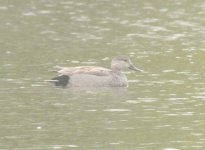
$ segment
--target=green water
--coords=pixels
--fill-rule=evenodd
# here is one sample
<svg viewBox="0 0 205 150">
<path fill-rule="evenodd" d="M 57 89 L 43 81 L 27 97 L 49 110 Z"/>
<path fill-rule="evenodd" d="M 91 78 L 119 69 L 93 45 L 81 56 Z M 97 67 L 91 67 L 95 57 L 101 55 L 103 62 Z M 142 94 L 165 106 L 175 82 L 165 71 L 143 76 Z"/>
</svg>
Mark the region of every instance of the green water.
<svg viewBox="0 0 205 150">
<path fill-rule="evenodd" d="M 0 92 L 0 150 L 30 150 L 63 149 L 108 150 L 112 149 L 123 150 L 205 150 L 205 69 L 204 65 L 205 55 L 205 2 L 201 0 L 169 0 L 165 1 L 159 0 L 101 0 L 97 1 L 93 0 L 15 0 L 0 0 Z M 77 89 L 57 89 L 43 81 L 52 77 L 56 74 L 48 71 L 55 65 L 64 66 L 93 65 L 109 67 L 112 56 L 121 55 L 129 55 L 134 63 L 138 68 L 144 69 L 143 73 L 128 72 L 129 88 Z"/>
</svg>

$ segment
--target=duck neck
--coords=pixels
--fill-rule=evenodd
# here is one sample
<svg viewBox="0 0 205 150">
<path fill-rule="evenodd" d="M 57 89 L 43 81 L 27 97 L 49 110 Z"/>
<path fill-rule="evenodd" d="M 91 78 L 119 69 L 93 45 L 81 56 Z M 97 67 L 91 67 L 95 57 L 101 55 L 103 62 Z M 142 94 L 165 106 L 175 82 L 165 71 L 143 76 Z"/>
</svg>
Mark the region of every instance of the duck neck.
<svg viewBox="0 0 205 150">
<path fill-rule="evenodd" d="M 115 67 L 111 67 L 111 70 L 116 73 L 121 73 L 121 69 Z"/>
<path fill-rule="evenodd" d="M 115 72 L 121 72 L 122 70 L 114 63 L 112 63 L 111 66 L 111 70 Z"/>
</svg>

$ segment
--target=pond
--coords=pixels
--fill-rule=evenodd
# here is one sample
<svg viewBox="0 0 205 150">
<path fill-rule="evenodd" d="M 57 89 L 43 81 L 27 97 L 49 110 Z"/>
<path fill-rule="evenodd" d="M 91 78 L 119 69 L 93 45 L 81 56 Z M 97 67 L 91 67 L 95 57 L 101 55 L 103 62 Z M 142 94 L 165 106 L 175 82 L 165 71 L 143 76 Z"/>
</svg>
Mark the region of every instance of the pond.
<svg viewBox="0 0 205 150">
<path fill-rule="evenodd" d="M 203 150 L 205 146 L 205 67 L 204 63 L 205 57 L 205 2 L 201 0 L 169 0 L 165 1 L 159 0 L 147 0 L 143 1 L 137 0 L 102 0 L 98 1 L 92 0 L 61 0 L 57 1 L 49 0 L 38 0 L 6 1 L 0 0 L 0 53 L 0 107 L 0 149 L 28 150 L 33 149 L 37 150 L 56 149 L 83 149 L 88 150 L 101 149 L 154 150 L 189 150 L 198 149 Z M 101 66 L 109 68 L 112 57 L 119 55 L 128 55 L 136 66 L 145 72 L 126 72 L 129 80 L 129 87 L 125 88 L 72 88 L 66 89 L 56 88 L 44 81 L 56 75 L 52 72 L 53 66 L 75 66 L 84 65 Z"/>
</svg>

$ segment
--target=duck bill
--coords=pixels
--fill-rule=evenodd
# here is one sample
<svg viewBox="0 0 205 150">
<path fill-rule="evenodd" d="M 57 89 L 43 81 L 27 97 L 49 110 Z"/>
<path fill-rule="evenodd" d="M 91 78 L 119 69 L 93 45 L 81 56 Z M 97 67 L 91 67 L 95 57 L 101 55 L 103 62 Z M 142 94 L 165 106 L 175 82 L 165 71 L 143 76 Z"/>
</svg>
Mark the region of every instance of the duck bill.
<svg viewBox="0 0 205 150">
<path fill-rule="evenodd" d="M 132 64 L 129 66 L 130 71 L 131 70 L 133 70 L 138 72 L 142 72 L 142 70 L 137 68 Z"/>
</svg>

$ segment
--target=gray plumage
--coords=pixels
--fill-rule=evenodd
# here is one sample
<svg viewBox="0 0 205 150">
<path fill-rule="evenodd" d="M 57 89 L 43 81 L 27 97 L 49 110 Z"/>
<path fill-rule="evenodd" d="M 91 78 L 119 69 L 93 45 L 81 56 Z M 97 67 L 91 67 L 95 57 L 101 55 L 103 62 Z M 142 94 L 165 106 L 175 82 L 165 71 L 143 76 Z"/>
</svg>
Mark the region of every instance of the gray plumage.
<svg viewBox="0 0 205 150">
<path fill-rule="evenodd" d="M 65 87 L 123 87 L 128 86 L 128 83 L 126 75 L 124 75 L 121 71 L 129 69 L 132 70 L 136 71 L 140 71 L 142 70 L 136 68 L 131 62 L 128 56 L 117 56 L 112 59 L 111 65 L 111 69 L 103 68 L 104 67 L 90 66 L 69 67 L 54 67 L 56 68 L 59 75 L 59 76 L 55 77 L 47 81 L 53 82 L 56 86 Z"/>
</svg>

